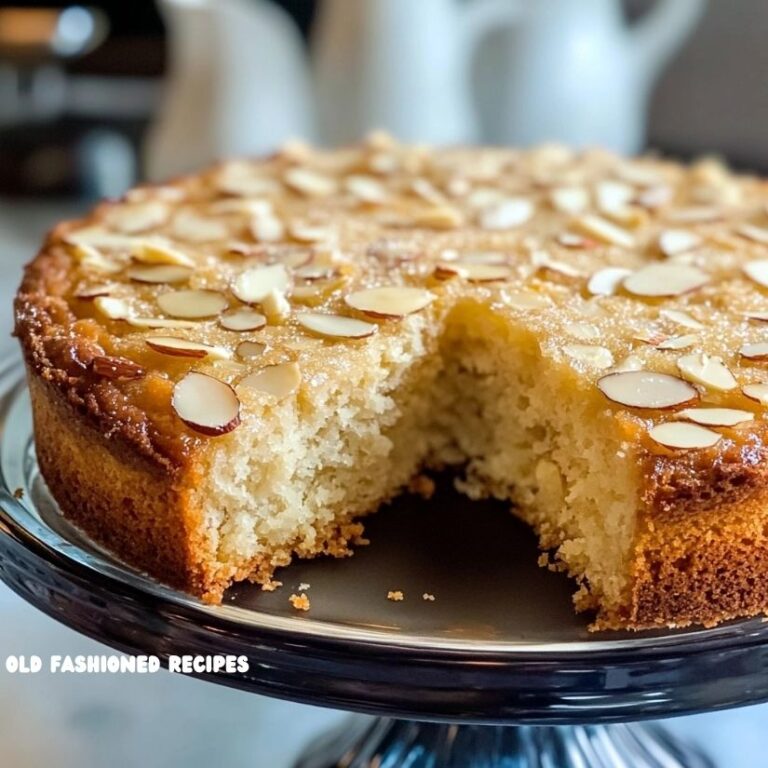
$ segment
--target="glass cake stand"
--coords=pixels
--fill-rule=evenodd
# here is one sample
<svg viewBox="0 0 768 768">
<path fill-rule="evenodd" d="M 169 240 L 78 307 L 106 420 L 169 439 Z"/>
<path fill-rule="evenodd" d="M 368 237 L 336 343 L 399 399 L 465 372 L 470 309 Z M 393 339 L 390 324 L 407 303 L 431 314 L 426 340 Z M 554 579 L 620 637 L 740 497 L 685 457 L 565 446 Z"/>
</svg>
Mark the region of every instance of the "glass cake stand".
<svg viewBox="0 0 768 768">
<path fill-rule="evenodd" d="M 567 767 L 703 768 L 712 764 L 694 748 L 676 742 L 658 726 L 638 724 L 642 720 L 768 701 L 768 624 L 759 619 L 733 622 L 715 628 L 635 633 L 587 633 L 586 620 L 573 614 L 570 597 L 572 582 L 538 567 L 533 534 L 495 502 L 471 503 L 445 488 L 430 501 L 407 496 L 367 521 L 369 544 L 347 560 L 322 559 L 294 564 L 279 574 L 285 586 L 271 593 L 244 584 L 230 591 L 221 607 L 212 607 L 165 587 L 115 560 L 62 519 L 39 474 L 35 460 L 28 396 L 17 365 L 6 365 L 0 376 L 0 577 L 26 600 L 62 623 L 124 652 L 158 654 L 234 654 L 248 657 L 249 671 L 233 674 L 200 674 L 202 678 L 262 694 L 378 716 L 373 719 L 355 715 L 338 731 L 310 746 L 296 768 L 438 768 Z M 303 614 L 290 607 L 288 596 L 307 583 L 312 610 Z M 401 602 L 387 600 L 388 591 L 403 591 Z"/>
</svg>

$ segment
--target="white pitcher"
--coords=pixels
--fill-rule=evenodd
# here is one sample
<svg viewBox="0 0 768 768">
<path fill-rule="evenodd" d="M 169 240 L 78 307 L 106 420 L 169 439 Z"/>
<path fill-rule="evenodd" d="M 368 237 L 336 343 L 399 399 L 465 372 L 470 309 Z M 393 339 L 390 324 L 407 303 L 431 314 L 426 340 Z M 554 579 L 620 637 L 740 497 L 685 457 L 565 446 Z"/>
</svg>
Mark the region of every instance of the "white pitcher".
<svg viewBox="0 0 768 768">
<path fill-rule="evenodd" d="M 151 128 L 145 150 L 146 172 L 150 179 L 164 178 L 193 169 L 225 155 L 266 153 L 291 137 L 314 138 L 307 56 L 299 31 L 285 12 L 268 0 L 159 0 L 159 6 L 169 31 L 170 65 L 164 96 L 157 119 Z"/>
<path fill-rule="evenodd" d="M 332 145 L 354 141 L 372 128 L 386 129 L 402 140 L 442 144 L 477 140 L 477 125 L 470 97 L 470 71 L 473 54 L 484 34 L 498 24 L 510 21 L 517 15 L 516 3 L 506 0 L 323 0 L 312 39 L 312 48 L 317 118 L 321 140 Z"/>
<path fill-rule="evenodd" d="M 526 3 L 516 28 L 495 36 L 481 58 L 476 75 L 485 120 L 486 138 L 496 143 L 525 145 L 549 140 L 560 141 L 576 146 L 600 145 L 627 153 L 637 152 L 644 145 L 647 102 L 657 76 L 697 22 L 705 5 L 704 0 L 658 0 L 654 8 L 633 25 L 626 25 L 619 0 L 538 0 Z"/>
</svg>

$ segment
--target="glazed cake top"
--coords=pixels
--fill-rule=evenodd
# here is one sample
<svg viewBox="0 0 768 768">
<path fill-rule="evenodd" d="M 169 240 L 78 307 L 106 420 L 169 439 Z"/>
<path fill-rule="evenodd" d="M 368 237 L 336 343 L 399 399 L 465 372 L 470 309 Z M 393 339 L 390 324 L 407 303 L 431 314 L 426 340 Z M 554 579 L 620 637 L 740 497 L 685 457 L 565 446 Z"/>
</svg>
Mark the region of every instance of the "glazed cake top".
<svg viewBox="0 0 768 768">
<path fill-rule="evenodd" d="M 768 403 L 768 303 L 768 185 L 759 178 L 733 175 L 716 160 L 706 159 L 688 167 L 650 156 L 632 160 L 597 150 L 577 153 L 556 145 L 530 149 L 434 149 L 401 145 L 378 133 L 360 146 L 324 153 L 296 143 L 265 159 L 231 161 L 168 184 L 135 188 L 118 201 L 101 204 L 88 218 L 56 227 L 37 262 L 47 278 L 27 274 L 18 306 L 22 329 L 29 296 L 42 291 L 58 301 L 62 337 L 89 337 L 103 352 L 84 360 L 92 376 L 108 380 L 148 411 L 154 398 L 163 402 L 155 411 L 167 420 L 168 405 L 192 440 L 235 430 L 242 407 L 294 396 L 306 378 L 339 361 L 340 354 L 367 344 L 420 316 L 428 323 L 460 297 L 477 299 L 535 333 L 543 355 L 572 370 L 580 384 L 602 391 L 606 404 L 640 425 L 652 450 L 707 449 L 751 426 Z"/>
</svg>

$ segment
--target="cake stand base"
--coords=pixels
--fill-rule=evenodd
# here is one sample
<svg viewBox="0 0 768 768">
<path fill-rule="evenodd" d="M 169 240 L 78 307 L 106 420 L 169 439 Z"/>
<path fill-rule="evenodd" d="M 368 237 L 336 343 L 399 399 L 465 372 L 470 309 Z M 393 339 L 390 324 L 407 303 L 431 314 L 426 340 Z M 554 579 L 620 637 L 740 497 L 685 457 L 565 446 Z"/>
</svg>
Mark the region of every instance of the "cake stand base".
<svg viewBox="0 0 768 768">
<path fill-rule="evenodd" d="M 353 717 L 337 729 L 312 744 L 295 764 L 295 768 L 714 768 L 713 763 L 698 751 L 679 742 L 657 725 L 627 724 L 588 726 L 487 726 L 438 724 L 383 718 Z"/>
</svg>

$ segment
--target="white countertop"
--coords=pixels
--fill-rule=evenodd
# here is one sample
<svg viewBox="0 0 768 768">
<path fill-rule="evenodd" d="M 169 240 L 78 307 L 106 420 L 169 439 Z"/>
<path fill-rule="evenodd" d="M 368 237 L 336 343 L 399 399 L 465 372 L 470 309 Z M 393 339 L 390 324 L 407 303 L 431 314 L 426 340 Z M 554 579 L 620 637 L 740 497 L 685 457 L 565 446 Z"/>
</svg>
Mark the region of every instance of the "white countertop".
<svg viewBox="0 0 768 768">
<path fill-rule="evenodd" d="M 343 715 L 331 711 L 277 701 L 162 672 L 155 675 L 11 675 L 4 669 L 4 660 L 10 654 L 55 654 L 106 653 L 110 650 L 45 617 L 0 584 L 0 764 L 9 768 L 36 768 L 54 763 L 59 768 L 87 768 L 108 765 L 118 768 L 249 768 L 288 768 L 294 756 L 312 735 L 337 722 Z M 701 745 L 723 768 L 750 768 L 768 764 L 763 738 L 768 726 L 768 705 L 679 719 L 666 723 L 671 730 Z M 57 219 L 77 211 L 73 206 L 0 203 L 0 329 L 0 359 L 16 350 L 9 335 L 11 324 L 11 299 L 19 280 L 21 265 L 32 256 L 46 229 Z"/>
</svg>

